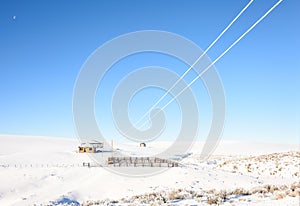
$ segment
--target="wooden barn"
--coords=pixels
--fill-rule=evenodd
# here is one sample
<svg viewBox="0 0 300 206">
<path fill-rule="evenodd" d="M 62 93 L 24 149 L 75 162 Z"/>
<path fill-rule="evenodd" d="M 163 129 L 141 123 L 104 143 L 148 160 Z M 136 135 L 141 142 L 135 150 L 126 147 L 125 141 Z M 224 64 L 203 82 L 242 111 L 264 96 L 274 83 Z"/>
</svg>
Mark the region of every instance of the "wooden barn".
<svg viewBox="0 0 300 206">
<path fill-rule="evenodd" d="M 81 144 L 78 148 L 78 152 L 81 153 L 94 153 L 101 152 L 101 150 L 103 147 L 103 143 L 101 142 L 96 141 L 92 141 L 90 142 L 86 142 Z"/>
</svg>

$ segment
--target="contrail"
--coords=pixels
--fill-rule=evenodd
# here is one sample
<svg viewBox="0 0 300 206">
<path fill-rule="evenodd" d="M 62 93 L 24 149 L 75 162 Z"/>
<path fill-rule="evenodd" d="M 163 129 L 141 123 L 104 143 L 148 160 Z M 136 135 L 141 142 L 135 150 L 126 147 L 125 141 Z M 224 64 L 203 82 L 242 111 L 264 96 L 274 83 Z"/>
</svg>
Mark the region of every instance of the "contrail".
<svg viewBox="0 0 300 206">
<path fill-rule="evenodd" d="M 210 49 L 223 35 L 232 25 L 244 12 L 253 2 L 255 0 L 250 0 L 248 3 L 239 13 L 228 25 L 219 35 L 209 46 L 198 58 L 181 76 L 165 93 L 146 113 L 134 124 L 136 125 L 144 119 L 151 111 L 153 109 L 161 102 L 176 85 L 182 80 L 191 69 L 195 66 Z"/>
<path fill-rule="evenodd" d="M 163 110 L 179 96 L 188 88 L 197 80 L 212 66 L 220 59 L 234 46 L 246 35 L 258 24 L 280 4 L 283 0 L 280 0 L 274 5 L 259 19 L 245 32 L 232 44 L 217 58 L 207 67 L 195 78 L 183 89 L 174 97 L 164 106 L 161 108 L 159 109 Z M 156 112 L 153 117 L 154 117 L 158 114 Z M 140 128 L 144 126 L 146 122 L 140 127 Z"/>
</svg>

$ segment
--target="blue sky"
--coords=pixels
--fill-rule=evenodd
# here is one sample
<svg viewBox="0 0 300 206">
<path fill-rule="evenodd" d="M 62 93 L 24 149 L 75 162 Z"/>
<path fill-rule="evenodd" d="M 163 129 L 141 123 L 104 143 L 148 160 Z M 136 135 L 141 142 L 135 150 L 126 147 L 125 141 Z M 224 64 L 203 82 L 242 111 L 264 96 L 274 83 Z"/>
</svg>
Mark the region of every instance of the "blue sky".
<svg viewBox="0 0 300 206">
<path fill-rule="evenodd" d="M 28 1 L 3 0 L 0 4 L 0 124 L 0 134 L 18 134 L 69 137 L 76 137 L 72 114 L 72 98 L 74 85 L 82 65 L 92 52 L 104 43 L 122 34 L 142 30 L 163 30 L 179 34 L 189 39 L 205 50 L 216 37 L 248 2 L 235 0 L 227 1 L 214 0 L 208 1 L 181 1 L 175 0 L 165 1 Z M 296 0 L 286 0 L 217 63 L 216 67 L 221 77 L 226 95 L 226 122 L 222 139 L 233 140 L 250 140 L 272 142 L 299 142 L 300 68 L 300 54 L 298 50 L 300 45 L 299 10 L 300 2 Z M 274 4 L 275 0 L 261 1 L 257 0 L 208 53 L 213 60 L 256 20 Z M 172 68 L 176 72 L 181 75 L 187 67 L 180 62 L 157 55 L 149 54 L 133 60 L 126 59 L 119 67 L 127 67 L 130 71 L 153 63 Z M 198 99 L 201 126 L 199 139 L 205 138 L 210 122 L 209 100 L 201 81 L 192 86 Z M 106 112 L 107 116 L 99 116 L 99 123 L 108 137 L 117 136 L 106 108 L 109 104 L 100 100 L 103 93 L 99 90 L 96 100 L 96 113 Z M 121 77 L 120 69 L 117 65 L 103 83 L 104 89 L 108 92 Z M 162 92 L 149 89 L 138 95 L 132 104 L 139 105 L 141 99 L 160 96 Z M 135 106 L 130 110 L 133 120 L 145 110 L 144 106 Z M 171 117 L 168 124 L 174 127 L 181 122 Z M 176 111 L 176 104 L 170 106 L 170 111 Z"/>
</svg>

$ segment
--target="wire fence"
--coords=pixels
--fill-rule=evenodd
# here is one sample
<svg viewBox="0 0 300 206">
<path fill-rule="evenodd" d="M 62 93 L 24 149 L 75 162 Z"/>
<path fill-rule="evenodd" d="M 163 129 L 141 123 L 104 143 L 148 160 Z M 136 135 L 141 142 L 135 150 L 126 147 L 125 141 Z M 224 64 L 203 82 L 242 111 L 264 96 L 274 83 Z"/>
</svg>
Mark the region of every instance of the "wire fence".
<svg viewBox="0 0 300 206">
<path fill-rule="evenodd" d="M 0 162 L 0 168 L 63 168 L 80 167 L 85 167 L 84 163 L 71 164 L 59 163 L 37 164 L 39 163 L 35 164 L 1 164 Z"/>
<path fill-rule="evenodd" d="M 0 169 L 3 168 L 64 168 L 85 167 L 89 168 L 94 167 L 178 167 L 183 165 L 175 161 L 153 157 L 109 157 L 105 163 L 104 164 L 100 164 L 96 162 L 92 162 L 72 163 L 73 164 L 65 163 L 22 163 L 0 163 Z"/>
</svg>

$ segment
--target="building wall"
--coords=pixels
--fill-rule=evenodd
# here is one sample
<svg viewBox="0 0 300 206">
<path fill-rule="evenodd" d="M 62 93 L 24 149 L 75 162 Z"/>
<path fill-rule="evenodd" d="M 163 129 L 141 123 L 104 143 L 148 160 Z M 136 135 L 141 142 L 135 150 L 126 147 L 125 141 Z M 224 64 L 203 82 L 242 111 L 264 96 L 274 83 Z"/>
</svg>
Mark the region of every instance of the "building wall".
<svg viewBox="0 0 300 206">
<path fill-rule="evenodd" d="M 95 148 L 91 147 L 79 147 L 78 150 L 79 153 L 95 153 Z"/>
</svg>

